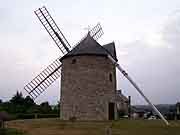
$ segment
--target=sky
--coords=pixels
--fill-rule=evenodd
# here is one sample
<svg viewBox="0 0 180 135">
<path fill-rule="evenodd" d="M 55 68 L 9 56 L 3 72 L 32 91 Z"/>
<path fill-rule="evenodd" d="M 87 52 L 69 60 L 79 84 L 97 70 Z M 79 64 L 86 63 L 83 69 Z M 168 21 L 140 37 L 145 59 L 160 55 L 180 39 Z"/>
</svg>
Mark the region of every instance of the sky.
<svg viewBox="0 0 180 135">
<path fill-rule="evenodd" d="M 19 0 L 0 0 L 0 75 L 0 99 L 7 101 L 15 94 L 17 90 L 22 92 L 26 97 L 27 93 L 23 89 L 23 87 L 60 55 L 62 55 L 51 38 L 50 37 L 35 15 L 34 10 L 45 5 L 50 13 L 69 42 L 73 47 L 87 32 L 87 27 L 93 28 L 99 21 L 103 28 L 104 34 L 98 41 L 101 45 L 114 41 L 116 46 L 116 51 L 119 64 L 124 68 L 143 91 L 148 98 L 155 104 L 173 104 L 180 100 L 180 13 L 180 0 L 125 0 L 75 0 L 77 1 L 69 0 L 64 1 L 54 0 L 33 0 L 29 1 Z M 146 104 L 144 100 L 125 78 L 117 70 L 117 88 L 122 90 L 122 91 L 126 96 L 131 95 L 133 104 Z M 35 102 L 39 103 L 44 101 L 48 101 L 52 104 L 56 104 L 60 97 L 60 78 L 44 92 Z"/>
</svg>

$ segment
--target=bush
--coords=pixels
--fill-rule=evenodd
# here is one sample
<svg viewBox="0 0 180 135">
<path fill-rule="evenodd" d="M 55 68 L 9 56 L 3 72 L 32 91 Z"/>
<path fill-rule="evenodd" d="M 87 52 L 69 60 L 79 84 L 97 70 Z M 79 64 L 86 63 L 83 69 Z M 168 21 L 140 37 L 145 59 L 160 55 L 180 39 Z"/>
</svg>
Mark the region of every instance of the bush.
<svg viewBox="0 0 180 135">
<path fill-rule="evenodd" d="M 118 118 L 123 118 L 121 117 L 125 116 L 126 112 L 125 114 L 125 111 L 118 111 Z"/>
<path fill-rule="evenodd" d="M 33 114 L 15 114 L 14 116 L 13 114 L 13 119 L 31 119 L 35 118 L 35 115 Z"/>
<path fill-rule="evenodd" d="M 39 114 L 38 113 L 37 118 L 55 118 L 59 117 L 59 114 Z"/>
<path fill-rule="evenodd" d="M 13 118 L 14 119 L 28 119 L 41 118 L 55 118 L 59 117 L 59 114 L 15 114 Z"/>
</svg>

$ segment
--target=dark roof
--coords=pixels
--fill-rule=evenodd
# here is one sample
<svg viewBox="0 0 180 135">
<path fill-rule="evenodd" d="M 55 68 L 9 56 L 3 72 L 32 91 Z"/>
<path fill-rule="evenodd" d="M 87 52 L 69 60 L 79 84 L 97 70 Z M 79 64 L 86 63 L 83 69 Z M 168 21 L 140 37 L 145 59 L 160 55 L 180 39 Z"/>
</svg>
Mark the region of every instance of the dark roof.
<svg viewBox="0 0 180 135">
<path fill-rule="evenodd" d="M 116 53 L 115 44 L 114 42 L 110 43 L 103 45 L 103 47 L 110 53 L 113 58 L 117 61 Z"/>
<path fill-rule="evenodd" d="M 93 55 L 106 56 L 110 54 L 115 60 L 117 60 L 116 55 L 115 47 L 114 43 L 107 44 L 103 46 L 102 46 L 88 34 L 86 38 L 85 38 L 75 47 L 68 53 L 61 58 L 60 61 L 63 61 L 61 60 L 67 57 L 73 56 L 88 55 Z"/>
</svg>

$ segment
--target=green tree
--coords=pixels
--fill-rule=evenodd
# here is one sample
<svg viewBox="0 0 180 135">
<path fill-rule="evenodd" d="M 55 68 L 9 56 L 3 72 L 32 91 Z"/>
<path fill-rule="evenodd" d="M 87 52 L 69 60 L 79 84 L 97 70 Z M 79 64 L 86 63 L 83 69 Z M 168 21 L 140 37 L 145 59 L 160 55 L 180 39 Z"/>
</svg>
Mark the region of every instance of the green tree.
<svg viewBox="0 0 180 135">
<path fill-rule="evenodd" d="M 12 113 L 25 113 L 26 111 L 26 105 L 24 103 L 24 98 L 22 94 L 22 93 L 17 91 L 17 93 L 11 98 L 9 104 L 10 102 L 9 107 L 9 112 Z"/>
<path fill-rule="evenodd" d="M 36 105 L 36 104 L 32 98 L 29 97 L 31 96 L 26 96 L 24 100 L 24 103 L 26 107 L 31 107 L 35 105 Z"/>
<path fill-rule="evenodd" d="M 53 105 L 52 112 L 52 113 L 57 114 L 61 113 L 60 112 L 60 102 L 58 100 L 58 102 L 54 107 Z"/>
<path fill-rule="evenodd" d="M 40 106 L 39 105 L 36 105 L 29 107 L 26 112 L 27 113 L 32 114 L 33 113 L 34 114 L 41 113 Z"/>
<path fill-rule="evenodd" d="M 44 102 L 40 104 L 40 109 L 41 113 L 51 113 L 52 110 L 50 104 L 49 106 L 49 102 Z"/>
<path fill-rule="evenodd" d="M 24 103 L 24 99 L 22 93 L 17 91 L 17 92 L 12 98 L 10 101 L 10 103 L 14 104 L 15 105 L 23 105 Z"/>
<path fill-rule="evenodd" d="M 11 106 L 10 102 L 4 102 L 1 104 L 0 111 L 5 111 L 10 113 L 12 111 L 10 110 L 14 110 L 11 108 Z"/>
</svg>

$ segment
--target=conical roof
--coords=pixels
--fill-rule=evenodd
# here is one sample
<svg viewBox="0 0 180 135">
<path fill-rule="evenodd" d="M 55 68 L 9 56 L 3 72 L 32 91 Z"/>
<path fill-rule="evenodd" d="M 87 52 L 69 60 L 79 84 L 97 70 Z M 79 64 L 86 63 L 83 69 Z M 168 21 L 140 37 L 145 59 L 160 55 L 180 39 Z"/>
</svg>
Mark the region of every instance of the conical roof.
<svg viewBox="0 0 180 135">
<path fill-rule="evenodd" d="M 110 55 L 116 60 L 117 60 L 115 50 L 114 43 L 112 43 L 105 45 L 105 47 L 102 46 L 88 34 L 86 38 L 85 38 L 74 48 L 68 53 L 61 58 L 60 61 L 62 61 L 62 59 L 73 56 L 88 55 L 94 55 L 105 56 Z"/>
</svg>

